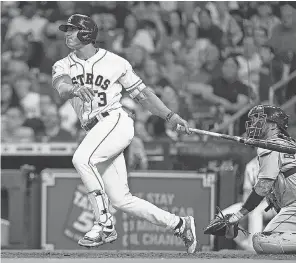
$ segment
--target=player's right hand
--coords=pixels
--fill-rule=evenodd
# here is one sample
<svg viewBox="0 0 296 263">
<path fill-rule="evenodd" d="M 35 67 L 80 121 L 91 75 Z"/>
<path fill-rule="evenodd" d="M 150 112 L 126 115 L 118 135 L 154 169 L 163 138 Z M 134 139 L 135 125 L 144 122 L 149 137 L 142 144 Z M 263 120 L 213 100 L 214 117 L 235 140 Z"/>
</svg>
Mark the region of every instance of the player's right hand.
<svg viewBox="0 0 296 263">
<path fill-rule="evenodd" d="M 188 134 L 192 134 L 192 131 L 191 133 L 190 128 L 188 122 L 179 116 L 178 114 L 174 113 L 170 119 L 168 121 L 170 125 L 171 125 L 173 129 L 179 132 Z M 184 128 L 182 129 L 178 129 L 178 125 L 182 127 Z"/>
<path fill-rule="evenodd" d="M 83 101 L 88 103 L 93 100 L 93 98 L 95 95 L 94 91 L 90 88 L 85 86 L 75 85 L 73 91 L 74 96 L 78 97 Z"/>
</svg>

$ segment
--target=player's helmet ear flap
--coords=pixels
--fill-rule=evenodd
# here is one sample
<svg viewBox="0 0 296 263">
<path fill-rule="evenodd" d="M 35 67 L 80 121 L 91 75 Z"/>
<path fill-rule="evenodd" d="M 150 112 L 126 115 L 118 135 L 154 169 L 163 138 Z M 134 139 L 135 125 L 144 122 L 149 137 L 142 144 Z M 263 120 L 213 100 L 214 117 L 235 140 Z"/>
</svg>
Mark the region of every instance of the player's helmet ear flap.
<svg viewBox="0 0 296 263">
<path fill-rule="evenodd" d="M 286 131 L 288 127 L 289 117 L 281 108 L 275 106 L 271 106 L 267 105 L 269 106 L 265 106 L 265 111 L 267 115 L 267 119 L 268 121 L 276 123 L 278 126 L 282 131 Z"/>
<path fill-rule="evenodd" d="M 260 138 L 264 126 L 266 122 L 271 122 L 276 123 L 278 127 L 281 131 L 282 133 L 287 134 L 288 122 L 289 117 L 288 116 L 281 108 L 275 106 L 267 105 L 259 105 L 252 108 L 249 113 L 248 116 L 251 120 L 246 122 L 246 128 L 247 136 L 250 138 Z"/>
<path fill-rule="evenodd" d="M 96 39 L 98 32 L 98 28 L 95 22 L 89 17 L 84 15 L 78 14 L 74 14 L 68 19 L 67 24 L 62 25 L 58 26 L 61 31 L 66 32 L 69 27 L 73 27 L 78 29 L 77 38 L 85 45 L 89 44 L 93 42 L 94 43 Z"/>
</svg>

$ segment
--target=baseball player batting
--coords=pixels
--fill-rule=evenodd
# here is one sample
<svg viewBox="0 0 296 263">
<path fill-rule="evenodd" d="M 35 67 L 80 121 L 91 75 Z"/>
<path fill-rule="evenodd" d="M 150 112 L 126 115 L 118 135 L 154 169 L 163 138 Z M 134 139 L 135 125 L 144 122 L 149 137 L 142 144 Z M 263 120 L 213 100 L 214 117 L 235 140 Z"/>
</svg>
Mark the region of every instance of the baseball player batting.
<svg viewBox="0 0 296 263">
<path fill-rule="evenodd" d="M 259 164 L 258 180 L 242 207 L 237 213 L 233 214 L 225 215 L 227 219 L 227 225 L 225 236 L 232 239 L 237 233 L 236 227 L 240 220 L 259 205 L 265 196 L 270 209 L 272 206 L 278 214 L 268 223 L 263 232 L 254 234 L 252 239 L 254 248 L 257 253 L 296 253 L 296 154 L 291 154 L 281 153 L 265 149 L 258 148 L 257 153 Z M 293 140 L 287 132 L 288 124 L 288 117 L 283 110 L 278 107 L 267 105 L 258 105 L 251 109 L 248 115 L 250 120 L 246 124 L 247 136 L 251 138 L 275 140 L 279 142 L 282 140 Z M 211 223 L 216 224 L 219 220 L 218 218 Z M 211 229 L 210 225 L 207 230 Z"/>
<path fill-rule="evenodd" d="M 115 208 L 133 216 L 145 219 L 153 224 L 167 228 L 184 241 L 188 253 L 194 253 L 197 249 L 197 243 L 194 218 L 190 216 L 182 217 L 165 211 L 146 201 L 132 195 L 128 187 L 126 166 L 123 151 L 130 143 L 134 135 L 134 122 L 130 114 L 123 109 L 120 102 L 122 88 L 126 90 L 130 96 L 152 113 L 166 119 L 174 129 L 179 125 L 186 127 L 186 133 L 190 133 L 188 123 L 177 114 L 168 109 L 160 99 L 148 88 L 137 75 L 128 61 L 117 55 L 101 48 L 95 48 L 93 44 L 98 34 L 97 25 L 87 16 L 79 14 L 73 14 L 66 23 L 58 28 L 65 33 L 66 45 L 73 50 L 68 56 L 56 62 L 52 69 L 52 85 L 59 93 L 61 97 L 70 101 L 81 123 L 87 134 L 75 152 L 72 161 L 88 192 L 89 199 L 95 215 L 95 221 L 92 228 L 77 244 L 87 247 L 96 247 L 109 242 L 113 242 L 117 237 L 117 233 L 113 224 L 112 217 L 108 209 L 109 201 Z"/>
</svg>

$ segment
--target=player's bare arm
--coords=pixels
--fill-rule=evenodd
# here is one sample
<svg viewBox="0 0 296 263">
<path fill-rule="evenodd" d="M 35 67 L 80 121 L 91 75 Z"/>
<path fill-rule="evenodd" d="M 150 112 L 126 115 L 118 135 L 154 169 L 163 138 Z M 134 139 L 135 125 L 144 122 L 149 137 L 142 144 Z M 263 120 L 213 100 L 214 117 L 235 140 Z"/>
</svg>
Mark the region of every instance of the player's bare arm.
<svg viewBox="0 0 296 263">
<path fill-rule="evenodd" d="M 67 100 L 75 97 L 79 97 L 82 101 L 86 102 L 90 102 L 93 98 L 95 96 L 94 92 L 91 88 L 83 86 L 77 84 L 73 85 L 70 76 L 66 75 L 65 75 L 58 77 L 53 83 L 53 87 L 57 90 L 62 98 Z"/>
<path fill-rule="evenodd" d="M 274 179 L 264 178 L 259 178 L 258 181 L 254 187 L 254 188 L 250 194 L 240 210 L 229 219 L 230 224 L 231 223 L 235 223 L 252 211 L 259 205 L 264 198 L 270 191 L 271 190 L 274 183 Z"/>
<path fill-rule="evenodd" d="M 253 190 L 249 195 L 240 212 L 244 215 L 248 214 L 250 212 L 258 206 L 266 195 L 270 192 L 274 183 L 274 181 L 273 179 L 265 178 L 259 178 Z"/>
<path fill-rule="evenodd" d="M 172 126 L 174 128 L 176 128 L 178 124 L 184 126 L 187 134 L 188 134 L 192 133 L 189 131 L 189 126 L 186 120 L 182 119 L 179 115 L 173 112 L 169 109 L 166 106 L 156 95 L 150 88 L 146 87 L 135 97 L 135 100 L 144 107 L 144 108 L 148 110 L 153 114 L 158 116 L 164 119 L 169 122 Z"/>
<path fill-rule="evenodd" d="M 254 187 L 254 191 L 259 195 L 265 197 L 270 191 L 271 190 L 274 183 L 274 180 L 272 179 L 266 178 L 268 179 L 262 178 L 260 178 Z"/>
</svg>

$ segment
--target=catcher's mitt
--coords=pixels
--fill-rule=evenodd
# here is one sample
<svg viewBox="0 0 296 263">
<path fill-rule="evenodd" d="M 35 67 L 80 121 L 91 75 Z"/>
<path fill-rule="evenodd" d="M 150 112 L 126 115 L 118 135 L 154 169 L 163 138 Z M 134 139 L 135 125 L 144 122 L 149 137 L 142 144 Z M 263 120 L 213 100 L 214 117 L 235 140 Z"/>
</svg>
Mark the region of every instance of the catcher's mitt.
<svg viewBox="0 0 296 263">
<path fill-rule="evenodd" d="M 219 207 L 217 207 L 218 212 L 219 212 L 216 216 L 209 224 L 205 229 L 204 227 L 204 234 L 208 234 L 218 236 L 223 236 L 229 239 L 233 239 L 237 237 L 238 233 L 239 230 L 243 232 L 246 235 L 248 232 L 238 226 L 238 223 L 234 224 L 229 224 L 229 219 L 232 215 L 233 214 L 229 214 L 223 215 L 223 214 Z"/>
</svg>

